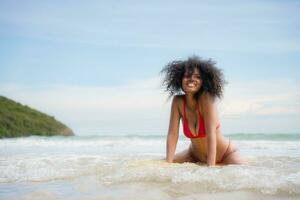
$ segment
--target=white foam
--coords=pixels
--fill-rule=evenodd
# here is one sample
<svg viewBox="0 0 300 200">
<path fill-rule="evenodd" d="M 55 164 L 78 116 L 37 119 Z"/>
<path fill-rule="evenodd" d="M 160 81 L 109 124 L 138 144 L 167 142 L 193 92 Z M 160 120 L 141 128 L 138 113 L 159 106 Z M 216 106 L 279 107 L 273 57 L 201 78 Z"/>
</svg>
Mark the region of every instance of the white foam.
<svg viewBox="0 0 300 200">
<path fill-rule="evenodd" d="M 158 138 L 93 138 L 89 139 L 55 138 L 39 138 L 31 137 L 25 138 L 0 140 L 0 183 L 34 182 L 38 181 L 45 182 L 56 179 L 73 179 L 88 176 L 96 177 L 102 184 L 115 185 L 121 183 L 140 182 L 167 183 L 174 186 L 183 184 L 188 188 L 194 188 L 212 191 L 225 191 L 252 190 L 267 194 L 276 194 L 280 193 L 293 194 L 300 194 L 300 158 L 298 150 L 299 142 L 257 141 L 235 141 L 242 154 L 250 160 L 250 164 L 246 166 L 231 166 L 209 168 L 191 163 L 177 164 L 169 164 L 162 160 L 165 156 L 165 140 Z M 182 140 L 178 142 L 177 151 L 187 148 L 188 140 Z"/>
</svg>

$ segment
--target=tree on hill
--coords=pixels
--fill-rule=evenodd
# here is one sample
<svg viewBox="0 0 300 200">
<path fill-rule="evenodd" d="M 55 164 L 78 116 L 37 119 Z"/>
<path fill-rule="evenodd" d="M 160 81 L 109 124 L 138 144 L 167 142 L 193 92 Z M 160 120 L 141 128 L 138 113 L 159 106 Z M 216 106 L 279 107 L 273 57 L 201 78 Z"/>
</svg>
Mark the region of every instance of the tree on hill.
<svg viewBox="0 0 300 200">
<path fill-rule="evenodd" d="M 57 120 L 53 117 L 38 111 L 26 105 L 23 105 L 19 103 L 7 98 L 3 96 L 0 96 L 0 138 L 7 137 L 14 137 L 34 135 L 50 136 L 57 135 L 62 135 L 67 136 L 74 135 L 73 131 L 65 125 Z"/>
</svg>

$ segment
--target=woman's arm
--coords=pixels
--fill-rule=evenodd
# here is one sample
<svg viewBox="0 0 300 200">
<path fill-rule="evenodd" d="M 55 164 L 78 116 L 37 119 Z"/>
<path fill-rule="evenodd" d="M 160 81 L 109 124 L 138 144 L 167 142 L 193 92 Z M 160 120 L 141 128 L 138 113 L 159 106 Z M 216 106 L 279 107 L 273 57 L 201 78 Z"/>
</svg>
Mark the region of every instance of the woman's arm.
<svg viewBox="0 0 300 200">
<path fill-rule="evenodd" d="M 215 106 L 213 97 L 208 93 L 203 93 L 201 96 L 201 100 L 204 120 L 205 125 L 205 129 L 207 136 L 207 165 L 210 166 L 214 166 L 216 163 L 216 153 L 217 149 L 216 138 L 216 130 L 218 119 L 216 106 Z"/>
<path fill-rule="evenodd" d="M 174 158 L 176 147 L 178 139 L 179 126 L 180 116 L 178 108 L 178 100 L 179 100 L 178 96 L 174 96 L 172 101 L 170 119 L 166 145 L 166 161 L 172 163 Z"/>
</svg>

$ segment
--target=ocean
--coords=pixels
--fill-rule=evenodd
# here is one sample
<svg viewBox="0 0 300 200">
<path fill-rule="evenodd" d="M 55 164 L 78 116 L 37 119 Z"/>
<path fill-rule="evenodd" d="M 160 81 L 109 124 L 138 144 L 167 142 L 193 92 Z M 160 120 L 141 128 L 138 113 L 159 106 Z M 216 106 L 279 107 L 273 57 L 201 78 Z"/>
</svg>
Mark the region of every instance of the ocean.
<svg viewBox="0 0 300 200">
<path fill-rule="evenodd" d="M 47 137 L 34 136 L 22 138 L 0 139 L 0 199 L 71 199 L 104 200 L 126 199 L 160 200 L 176 199 L 180 200 L 189 199 L 300 199 L 300 134 L 232 134 L 223 136 L 230 138 L 239 147 L 241 154 L 249 160 L 249 165 L 235 165 L 207 167 L 199 163 L 168 163 L 164 162 L 166 136 L 161 135 L 151 136 L 128 135 L 118 136 L 79 136 L 65 137 L 61 136 Z M 177 145 L 177 152 L 186 149 L 189 144 L 189 140 L 181 136 Z"/>
</svg>

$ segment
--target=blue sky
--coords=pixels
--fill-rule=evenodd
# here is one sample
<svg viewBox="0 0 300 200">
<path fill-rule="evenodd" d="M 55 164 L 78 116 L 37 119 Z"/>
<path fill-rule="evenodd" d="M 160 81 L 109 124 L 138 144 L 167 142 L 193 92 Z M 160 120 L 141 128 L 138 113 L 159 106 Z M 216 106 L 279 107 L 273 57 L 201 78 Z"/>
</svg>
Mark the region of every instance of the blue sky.
<svg viewBox="0 0 300 200">
<path fill-rule="evenodd" d="M 225 133 L 242 132 L 300 132 L 300 89 L 299 85 L 300 65 L 300 26 L 299 1 L 127 1 L 2 1 L 0 7 L 0 94 L 9 97 L 53 115 L 70 126 L 79 134 L 165 134 L 168 125 L 169 109 L 169 102 L 165 102 L 166 95 L 159 86 L 160 79 L 159 72 L 165 64 L 174 59 L 185 59 L 191 55 L 214 59 L 223 70 L 228 83 L 223 101 L 219 103 L 221 119 Z"/>
</svg>

